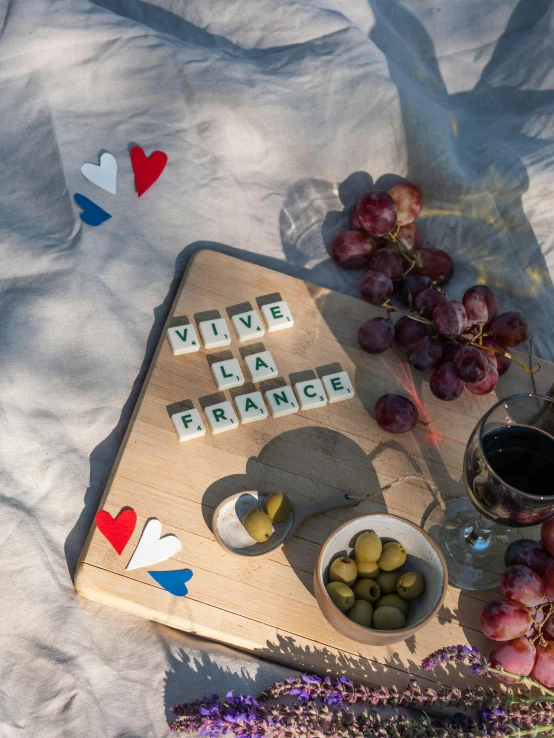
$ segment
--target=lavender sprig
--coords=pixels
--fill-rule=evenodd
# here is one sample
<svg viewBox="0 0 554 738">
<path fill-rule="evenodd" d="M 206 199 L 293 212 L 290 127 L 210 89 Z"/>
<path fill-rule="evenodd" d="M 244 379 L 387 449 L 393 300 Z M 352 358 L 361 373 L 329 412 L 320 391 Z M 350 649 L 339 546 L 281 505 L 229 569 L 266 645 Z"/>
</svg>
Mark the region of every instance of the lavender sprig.
<svg viewBox="0 0 554 738">
<path fill-rule="evenodd" d="M 528 678 L 523 684 L 541 687 L 543 696 L 526 693 L 515 695 L 511 689 L 503 692 L 477 687 L 460 690 L 452 687 L 422 688 L 414 679 L 403 689 L 357 685 L 344 676 L 323 678 L 313 674 L 305 674 L 275 683 L 256 699 L 248 695 L 235 696 L 231 691 L 222 702 L 216 695 L 171 708 L 177 718 L 170 727 L 173 732 L 195 732 L 213 738 L 232 735 L 241 738 L 371 738 L 492 738 L 535 736 L 541 734 L 554 736 L 554 694 Z M 467 665 L 475 674 L 500 674 L 514 676 L 492 667 L 477 650 L 461 645 L 437 650 L 423 661 L 422 669 L 434 669 L 452 663 Z M 436 713 L 444 708 L 456 708 L 455 714 L 450 710 L 447 718 Z M 414 717 L 398 711 L 407 710 L 416 711 Z M 380 714 L 384 708 L 393 714 Z"/>
</svg>

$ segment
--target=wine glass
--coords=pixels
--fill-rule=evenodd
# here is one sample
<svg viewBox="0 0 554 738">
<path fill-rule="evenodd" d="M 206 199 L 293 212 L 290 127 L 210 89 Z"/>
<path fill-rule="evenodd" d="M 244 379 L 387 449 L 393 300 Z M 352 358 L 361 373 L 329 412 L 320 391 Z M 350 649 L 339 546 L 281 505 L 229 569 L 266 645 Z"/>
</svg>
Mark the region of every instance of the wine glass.
<svg viewBox="0 0 554 738">
<path fill-rule="evenodd" d="M 518 528 L 538 525 L 554 515 L 554 400 L 550 397 L 527 393 L 510 396 L 499 401 L 479 421 L 471 435 L 464 455 L 464 480 L 469 499 L 464 497 L 449 500 L 431 512 L 424 527 L 440 546 L 447 560 L 450 583 L 463 589 L 474 590 L 490 589 L 498 585 L 499 575 L 504 568 L 504 552 L 508 544 L 519 537 Z"/>
</svg>

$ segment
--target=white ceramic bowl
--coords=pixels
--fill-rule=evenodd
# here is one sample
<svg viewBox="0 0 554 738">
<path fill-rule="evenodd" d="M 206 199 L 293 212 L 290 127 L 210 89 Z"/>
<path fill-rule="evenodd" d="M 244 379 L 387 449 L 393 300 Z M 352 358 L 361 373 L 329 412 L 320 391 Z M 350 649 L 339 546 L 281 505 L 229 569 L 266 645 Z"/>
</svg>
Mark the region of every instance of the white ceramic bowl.
<svg viewBox="0 0 554 738">
<path fill-rule="evenodd" d="M 448 584 L 447 566 L 441 551 L 427 533 L 414 524 L 402 518 L 387 514 L 368 514 L 348 521 L 335 530 L 324 543 L 319 554 L 314 573 L 314 592 L 320 608 L 330 624 L 338 631 L 352 640 L 371 645 L 385 645 L 403 641 L 430 622 L 436 615 L 445 597 Z M 352 621 L 334 605 L 325 588 L 329 581 L 328 573 L 331 562 L 338 557 L 352 554 L 356 537 L 362 532 L 374 530 L 385 542 L 398 541 L 404 546 L 408 554 L 406 563 L 397 571 L 415 571 L 422 574 L 426 582 L 426 589 L 422 596 L 411 601 L 405 629 L 393 631 L 378 630 L 362 626 Z"/>
</svg>

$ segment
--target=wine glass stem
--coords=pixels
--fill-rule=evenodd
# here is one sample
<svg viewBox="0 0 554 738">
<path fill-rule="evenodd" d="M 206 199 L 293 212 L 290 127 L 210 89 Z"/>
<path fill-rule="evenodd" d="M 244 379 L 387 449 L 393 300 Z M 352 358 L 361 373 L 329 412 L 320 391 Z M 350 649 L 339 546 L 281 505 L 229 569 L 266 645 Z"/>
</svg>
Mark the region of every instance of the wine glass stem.
<svg viewBox="0 0 554 738">
<path fill-rule="evenodd" d="M 485 516 L 481 515 L 473 524 L 464 528 L 463 535 L 468 545 L 472 546 L 476 549 L 484 549 L 488 547 L 492 541 L 494 534 L 491 529 L 489 520 Z"/>
</svg>

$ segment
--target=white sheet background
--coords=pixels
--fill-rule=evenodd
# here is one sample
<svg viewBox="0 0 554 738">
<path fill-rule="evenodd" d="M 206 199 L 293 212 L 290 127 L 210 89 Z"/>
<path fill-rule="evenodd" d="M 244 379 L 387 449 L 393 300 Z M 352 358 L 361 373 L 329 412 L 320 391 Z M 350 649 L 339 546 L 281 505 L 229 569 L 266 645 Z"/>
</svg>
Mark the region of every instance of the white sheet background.
<svg viewBox="0 0 554 738">
<path fill-rule="evenodd" d="M 0 242 L 2 250 L 0 284 L 0 735 L 4 737 L 101 736 L 123 738 L 167 736 L 166 706 L 230 687 L 259 691 L 285 670 L 81 599 L 73 591 L 71 577 L 172 298 L 190 252 L 205 242 L 319 283 L 356 294 L 359 276 L 341 272 L 327 257 L 332 236 L 344 227 L 343 209 L 374 181 L 388 186 L 390 173 L 409 177 L 424 190 L 426 209 L 420 223 L 427 239 L 451 252 L 458 266 L 451 293 L 456 294 L 480 278 L 497 288 L 503 309 L 522 308 L 530 318 L 539 355 L 554 360 L 553 291 L 554 118 L 553 5 L 545 0 L 277 0 L 4 0 L 0 5 Z M 167 152 L 170 163 L 158 183 L 140 200 L 135 196 L 127 147 L 130 142 Z M 79 167 L 104 149 L 114 154 L 119 164 L 118 193 L 115 197 L 84 181 Z M 114 218 L 96 229 L 83 225 L 72 197 L 78 191 L 108 210 Z"/>
</svg>

